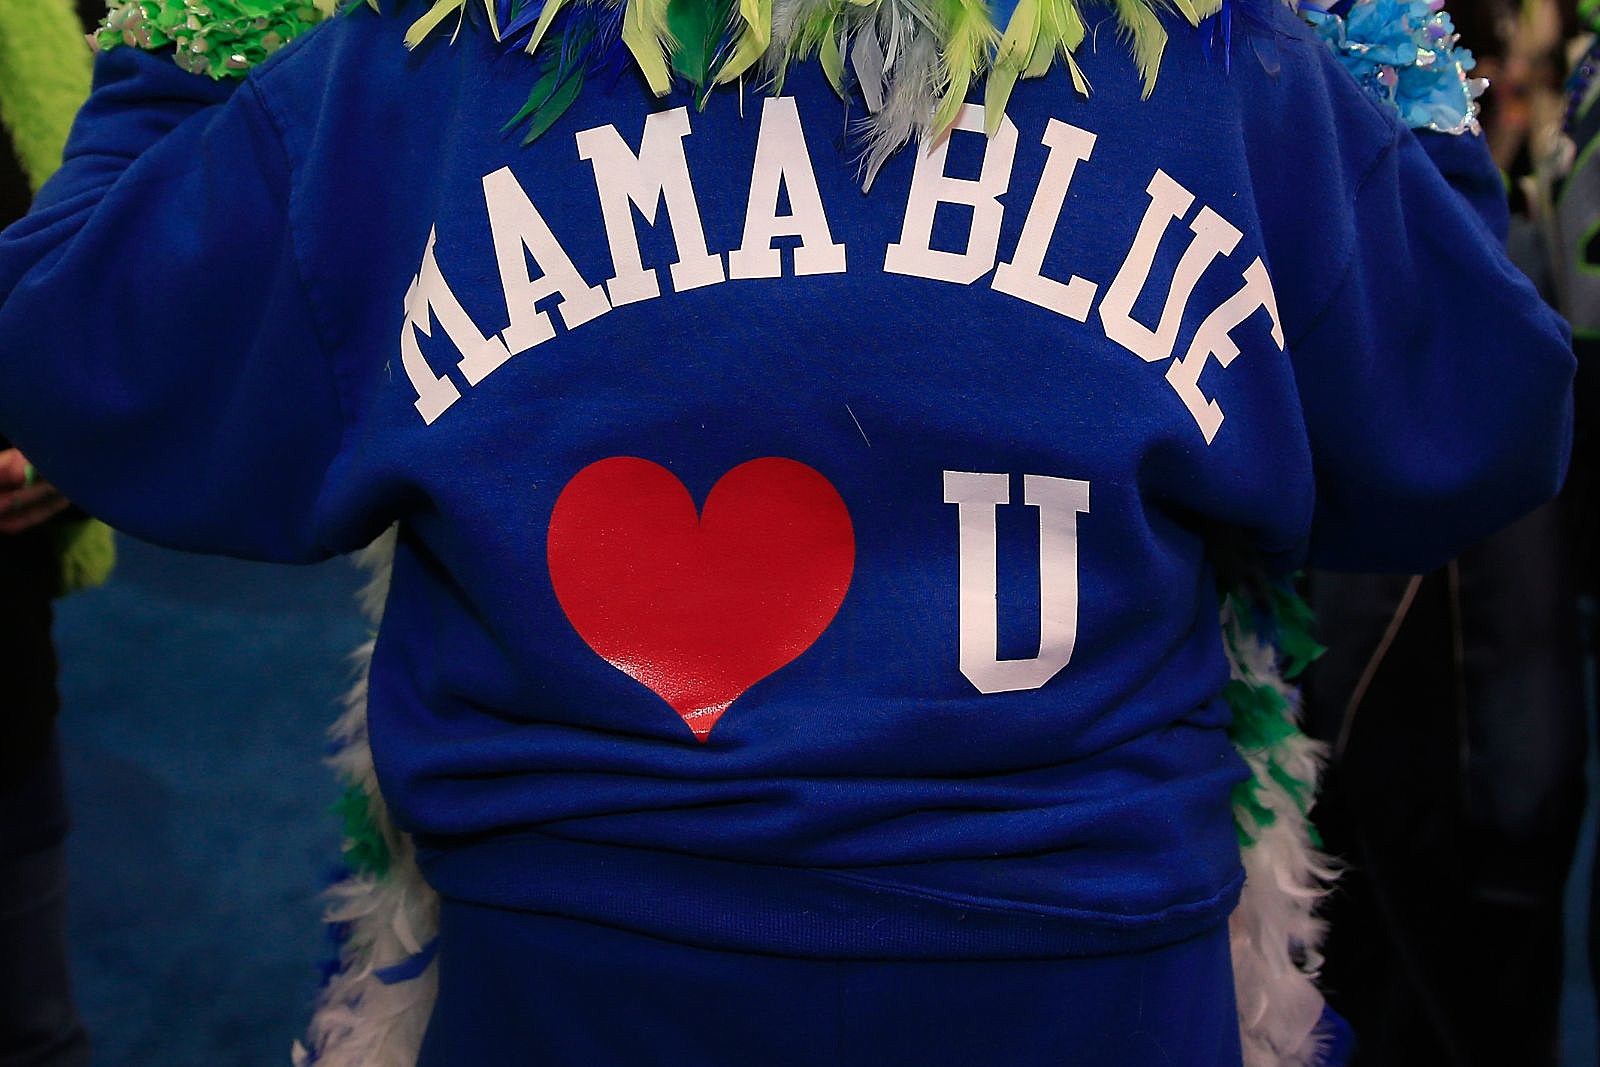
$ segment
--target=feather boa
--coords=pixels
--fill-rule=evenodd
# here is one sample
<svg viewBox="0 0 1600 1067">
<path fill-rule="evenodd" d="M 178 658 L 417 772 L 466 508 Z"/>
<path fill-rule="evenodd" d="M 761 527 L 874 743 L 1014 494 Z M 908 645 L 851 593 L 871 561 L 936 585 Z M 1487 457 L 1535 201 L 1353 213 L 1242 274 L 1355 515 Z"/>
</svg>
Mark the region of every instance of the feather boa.
<svg viewBox="0 0 1600 1067">
<path fill-rule="evenodd" d="M 1278 590 L 1265 610 L 1241 595 L 1226 599 L 1221 621 L 1233 679 L 1226 694 L 1236 713 L 1231 736 L 1253 774 L 1235 796 L 1234 812 L 1247 877 L 1240 902 L 1229 921 L 1245 1067 L 1313 1067 L 1318 1062 L 1323 999 L 1315 984 L 1323 926 L 1314 909 L 1335 873 L 1333 864 L 1316 850 L 1307 816 L 1323 758 L 1322 746 L 1302 735 L 1295 724 L 1296 693 L 1283 675 L 1297 673 L 1318 651 L 1304 629 L 1310 618 L 1292 594 Z M 415 1063 L 438 986 L 430 948 L 437 933 L 439 899 L 420 875 L 409 840 L 392 826 L 373 768 L 366 730 L 366 688 L 372 641 L 357 651 L 358 678 L 331 733 L 338 747 L 331 762 L 354 802 L 346 810 L 346 858 L 353 871 L 330 890 L 327 920 L 341 941 L 338 963 L 317 1003 L 305 1046 L 295 1044 L 295 1067 L 410 1067 Z M 372 575 L 361 593 L 363 609 L 376 628 L 382 616 L 396 537 L 392 530 L 358 557 Z"/>
<path fill-rule="evenodd" d="M 1225 600 L 1221 622 L 1232 676 L 1226 693 L 1235 715 L 1229 734 L 1253 774 L 1235 794 L 1234 814 L 1246 879 L 1241 898 L 1230 919 L 1230 937 L 1245 1067 L 1314 1067 L 1321 1059 L 1324 1000 L 1316 984 L 1325 925 L 1315 910 L 1337 874 L 1335 863 L 1319 851 L 1308 816 L 1325 756 L 1325 746 L 1301 733 L 1297 726 L 1298 693 L 1284 676 L 1297 674 L 1321 648 L 1297 656 L 1291 651 L 1284 669 L 1282 648 L 1307 647 L 1308 636 L 1285 637 L 1297 623 L 1310 621 L 1297 598 L 1277 591 L 1278 610 L 1273 613 L 1277 642 L 1270 640 L 1247 599 L 1236 595 Z"/>
<path fill-rule="evenodd" d="M 1205 21 L 1229 68 L 1234 25 L 1261 23 L 1242 0 L 821 0 L 433 0 L 406 32 L 406 47 L 415 49 L 442 27 L 482 22 L 504 50 L 533 56 L 539 70 L 524 106 L 508 121 L 507 130 L 525 124 L 525 143 L 542 135 L 577 98 L 589 75 L 621 72 L 631 61 L 656 96 L 668 94 L 677 78 L 690 83 L 701 103 L 713 88 L 759 72 L 778 90 L 790 65 L 815 57 L 842 99 L 859 93 L 870 114 L 864 123 L 863 171 L 867 187 L 885 160 L 913 139 L 936 140 L 948 131 L 970 90 L 982 81 L 990 134 L 995 131 L 1018 79 L 1042 77 L 1060 63 L 1078 93 L 1088 96 L 1090 86 L 1074 56 L 1089 34 L 1083 4 L 1108 8 L 1149 96 L 1156 84 L 1172 17 L 1198 28 Z M 1413 124 L 1456 133 L 1475 130 L 1476 99 L 1487 82 L 1465 77 L 1473 59 L 1461 48 L 1440 0 L 1356 0 L 1345 17 L 1328 15 L 1308 0 L 1282 0 L 1301 11 L 1363 84 Z M 241 76 L 272 52 L 333 13 L 340 0 L 110 0 L 111 12 L 93 40 L 98 47 L 172 47 L 180 67 L 215 77 Z"/>
<path fill-rule="evenodd" d="M 415 1063 L 436 993 L 437 969 L 427 951 L 437 933 L 439 900 L 419 873 L 410 839 L 392 825 L 376 779 L 366 727 L 367 679 L 374 642 L 370 640 L 354 653 L 357 678 L 330 733 L 337 747 L 330 761 L 345 788 L 346 860 L 351 872 L 329 890 L 325 918 L 339 943 L 338 958 L 317 1001 L 305 1046 L 296 1043 L 291 1057 L 296 1067 L 407 1067 Z M 362 609 L 376 630 L 388 593 L 396 534 L 391 530 L 356 558 L 371 576 L 360 594 Z"/>
<path fill-rule="evenodd" d="M 986 80 L 986 107 L 996 123 L 1018 78 L 1042 77 L 1060 61 L 1081 94 L 1090 90 L 1073 56 L 1088 34 L 1079 0 L 1020 0 L 1001 24 L 986 0 L 435 0 L 408 32 L 407 45 L 414 48 L 445 24 L 479 16 L 506 48 L 538 58 L 544 71 L 514 123 L 529 122 L 529 139 L 542 133 L 576 97 L 587 73 L 618 67 L 616 53 L 625 50 L 657 96 L 669 92 L 675 75 L 686 79 L 702 97 L 712 88 L 760 72 L 779 88 L 790 65 L 815 57 L 842 98 L 859 91 L 868 108 L 863 158 L 868 184 L 884 160 L 915 137 L 936 138 L 949 128 L 972 86 Z M 1194 26 L 1219 10 L 1225 0 L 1092 0 L 1108 5 L 1144 81 L 1145 96 L 1153 90 L 1167 36 L 1163 18 L 1174 13 Z"/>
</svg>

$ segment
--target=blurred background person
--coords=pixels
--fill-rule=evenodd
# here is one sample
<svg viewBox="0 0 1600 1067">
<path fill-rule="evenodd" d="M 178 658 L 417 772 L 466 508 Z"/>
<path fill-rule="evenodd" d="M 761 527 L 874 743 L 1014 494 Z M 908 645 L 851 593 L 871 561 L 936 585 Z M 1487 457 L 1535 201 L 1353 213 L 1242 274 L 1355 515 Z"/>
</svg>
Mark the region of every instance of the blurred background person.
<svg viewBox="0 0 1600 1067">
<path fill-rule="evenodd" d="M 1557 1063 L 1563 958 L 1562 901 L 1582 819 L 1587 742 L 1579 551 L 1586 538 L 1585 464 L 1578 463 L 1561 497 L 1430 574 L 1403 576 L 1315 573 L 1310 593 L 1329 652 L 1308 676 L 1308 728 L 1332 746 L 1333 759 L 1315 818 L 1330 848 L 1350 867 L 1324 912 L 1332 923 L 1323 982 L 1331 1002 L 1356 1028 L 1359 1065 L 1545 1065 Z M 1565 50 L 1579 30 L 1571 4 L 1479 0 L 1452 5 L 1451 12 L 1491 84 L 1480 120 L 1511 195 L 1506 234 L 1512 259 L 1559 306 L 1549 235 L 1551 173 L 1564 163 L 1561 136 Z M 1592 423 L 1580 401 L 1577 435 L 1584 441 Z M 1593 370 L 1580 358 L 1579 391 Z"/>
<path fill-rule="evenodd" d="M 75 1010 L 68 980 L 64 848 L 68 817 L 55 724 L 58 705 L 55 656 L 51 638 L 52 600 L 64 592 L 103 580 L 112 560 L 110 532 L 77 512 L 16 450 L 0 439 L 0 675 L 4 688 L 0 690 L 0 1065 L 7 1067 L 65 1067 L 89 1062 L 88 1040 Z M 34 191 L 58 163 L 71 119 L 88 90 L 90 58 L 79 16 L 65 0 L 0 0 L 0 169 L 0 226 L 22 216 Z"/>
</svg>

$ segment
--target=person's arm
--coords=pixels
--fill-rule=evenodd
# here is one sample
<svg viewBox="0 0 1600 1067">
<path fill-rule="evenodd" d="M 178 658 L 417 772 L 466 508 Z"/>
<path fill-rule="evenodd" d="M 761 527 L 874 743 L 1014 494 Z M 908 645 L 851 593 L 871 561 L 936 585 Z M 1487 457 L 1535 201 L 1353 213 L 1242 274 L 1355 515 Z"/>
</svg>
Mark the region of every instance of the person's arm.
<svg viewBox="0 0 1600 1067">
<path fill-rule="evenodd" d="M 330 555 L 317 534 L 317 501 L 344 430 L 340 402 L 296 255 L 289 215 L 291 168 L 272 117 L 251 81 L 235 87 L 181 71 L 169 58 L 125 47 L 98 58 L 95 90 L 77 121 L 62 169 L 44 186 L 29 216 L 0 234 L 0 427 L 52 481 L 83 508 L 136 536 L 177 547 L 279 561 Z"/>
<path fill-rule="evenodd" d="M 1493 160 L 1486 137 L 1472 134 L 1452 135 L 1423 130 L 1413 131 L 1417 143 L 1425 152 L 1438 172 L 1458 195 L 1464 198 L 1476 217 L 1502 246 L 1507 240 L 1510 221 L 1505 178 Z"/>
<path fill-rule="evenodd" d="M 1571 442 L 1571 387 L 1574 364 L 1567 327 L 1505 256 L 1495 232 L 1503 210 L 1488 191 L 1498 175 L 1477 137 L 1431 146 L 1441 168 L 1416 136 L 1399 130 L 1394 143 L 1367 173 L 1354 199 L 1353 248 L 1321 313 L 1290 343 L 1316 469 L 1317 493 L 1310 562 L 1326 569 L 1415 572 L 1428 570 L 1556 494 L 1564 476 Z"/>
</svg>

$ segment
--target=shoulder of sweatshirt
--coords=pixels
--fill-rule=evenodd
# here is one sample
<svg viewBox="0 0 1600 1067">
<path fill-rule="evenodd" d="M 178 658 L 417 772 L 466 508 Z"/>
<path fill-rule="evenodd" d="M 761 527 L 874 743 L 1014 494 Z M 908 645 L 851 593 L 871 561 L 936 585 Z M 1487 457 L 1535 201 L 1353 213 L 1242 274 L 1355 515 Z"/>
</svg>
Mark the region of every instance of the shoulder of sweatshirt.
<svg viewBox="0 0 1600 1067">
<path fill-rule="evenodd" d="M 315 131 L 306 127 L 322 125 L 332 109 L 359 107 L 364 101 L 390 104 L 401 91 L 404 75 L 432 50 L 451 47 L 449 35 L 440 32 L 421 44 L 416 51 L 408 51 L 403 40 L 411 20 L 404 12 L 376 11 L 359 5 L 329 19 L 307 31 L 249 73 L 246 81 L 255 87 L 278 118 L 290 125 L 285 134 L 297 141 L 308 141 Z M 463 27 L 461 37 L 477 36 L 477 30 Z"/>
<path fill-rule="evenodd" d="M 1313 323 L 1324 308 L 1326 297 L 1356 252 L 1360 235 L 1355 224 L 1357 196 L 1384 160 L 1412 135 L 1395 112 L 1361 87 L 1306 22 L 1275 2 L 1268 22 L 1272 33 L 1251 35 L 1243 46 L 1236 45 L 1231 84 L 1239 102 L 1242 146 L 1285 331 L 1292 339 Z"/>
<path fill-rule="evenodd" d="M 1333 144 L 1352 160 L 1376 153 L 1392 143 L 1407 130 L 1396 111 L 1371 95 L 1355 79 L 1306 20 L 1275 0 L 1247 0 L 1258 13 L 1250 27 L 1237 33 L 1230 79 L 1241 92 L 1241 106 L 1252 129 L 1262 136 L 1291 143 Z M 1281 160 L 1292 168 L 1302 162 L 1291 156 Z"/>
</svg>

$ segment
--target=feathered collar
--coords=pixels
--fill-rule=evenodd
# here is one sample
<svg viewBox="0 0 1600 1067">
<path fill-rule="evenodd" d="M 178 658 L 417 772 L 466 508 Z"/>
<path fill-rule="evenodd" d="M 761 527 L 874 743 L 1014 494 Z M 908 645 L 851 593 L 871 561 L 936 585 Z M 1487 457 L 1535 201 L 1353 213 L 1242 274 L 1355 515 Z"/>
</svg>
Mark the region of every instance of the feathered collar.
<svg viewBox="0 0 1600 1067">
<path fill-rule="evenodd" d="M 542 70 L 526 105 L 513 122 L 528 122 L 527 139 L 537 138 L 576 97 L 588 75 L 633 62 L 657 96 L 667 93 L 676 79 L 689 84 L 701 99 L 720 85 L 756 78 L 781 88 L 789 65 L 815 57 L 841 97 L 859 93 L 867 108 L 865 155 L 869 178 L 881 162 L 915 136 L 935 136 L 949 127 L 972 87 L 984 81 L 986 111 L 996 125 L 1017 79 L 1042 76 L 1058 65 L 1065 68 L 1078 92 L 1088 95 L 1090 87 L 1073 56 L 1088 35 L 1080 0 L 753 0 L 436 0 L 410 28 L 406 43 L 413 48 L 437 29 L 479 14 L 503 46 L 538 58 Z M 1223 0 L 1086 0 L 1109 8 L 1148 93 L 1154 88 L 1168 35 L 1163 16 L 1196 25 L 1222 8 Z"/>
<path fill-rule="evenodd" d="M 413 49 L 442 27 L 457 32 L 468 22 L 491 34 L 504 50 L 532 57 L 537 71 L 527 102 L 506 126 L 523 129 L 528 142 L 541 135 L 576 99 L 589 76 L 635 66 L 653 92 L 664 96 L 675 82 L 688 84 L 701 101 L 718 86 L 753 78 L 780 90 L 790 65 L 815 58 L 842 98 L 858 94 L 866 106 L 863 161 L 867 184 L 883 161 L 914 137 L 936 138 L 949 127 L 972 88 L 983 82 L 986 117 L 997 126 L 1016 81 L 1064 68 L 1077 92 L 1087 96 L 1091 89 L 1074 56 L 1088 36 L 1085 5 L 1113 21 L 1149 96 L 1157 79 L 1170 25 L 1197 27 L 1208 18 L 1226 68 L 1234 23 L 1261 23 L 1260 5 L 1280 0 L 429 0 L 405 36 Z M 1454 133 L 1475 130 L 1476 98 L 1486 83 L 1467 77 L 1472 55 L 1455 47 L 1456 35 L 1440 0 L 1346 0 L 1339 16 L 1315 9 L 1316 0 L 1281 0 L 1302 12 L 1361 83 L 1396 108 L 1409 124 Z M 100 46 L 173 47 L 180 66 L 216 77 L 240 75 L 331 12 L 342 0 L 110 0 L 110 13 L 96 40 Z M 380 7 L 380 0 L 347 0 L 352 7 Z"/>
</svg>

